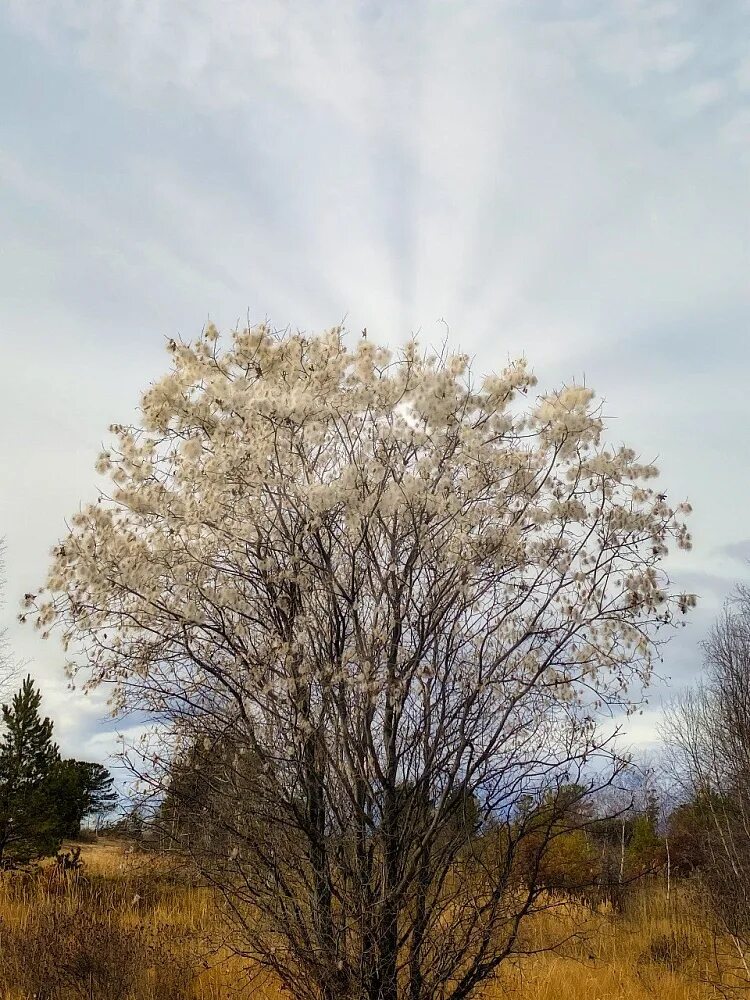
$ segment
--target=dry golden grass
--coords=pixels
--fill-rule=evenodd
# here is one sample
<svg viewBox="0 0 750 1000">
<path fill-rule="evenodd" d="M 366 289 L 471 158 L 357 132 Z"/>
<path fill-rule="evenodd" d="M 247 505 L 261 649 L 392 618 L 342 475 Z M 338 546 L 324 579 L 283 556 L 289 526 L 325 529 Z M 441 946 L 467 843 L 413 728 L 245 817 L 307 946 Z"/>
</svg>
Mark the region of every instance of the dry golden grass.
<svg viewBox="0 0 750 1000">
<path fill-rule="evenodd" d="M 497 987 L 487 993 L 488 1000 L 514 993 L 525 1000 L 556 1000 L 567 997 L 596 1000 L 661 998 L 665 1000 L 699 1000 L 716 995 L 715 990 L 702 981 L 713 975 L 712 956 L 712 938 L 697 915 L 697 905 L 684 890 L 669 900 L 661 887 L 643 888 L 625 915 L 607 913 L 588 915 L 574 905 L 564 905 L 533 921 L 528 931 L 531 946 L 542 947 L 568 927 L 573 937 L 553 952 L 546 952 L 525 958 L 504 968 Z"/>
<path fill-rule="evenodd" d="M 210 893 L 165 878 L 165 863 L 151 855 L 129 854 L 119 842 L 84 845 L 85 877 L 61 884 L 50 868 L 30 879 L 5 874 L 0 882 L 0 1000 L 20 1000 L 34 995 L 55 998 L 85 996 L 108 1000 L 208 1000 L 247 996 L 250 967 L 240 959 L 216 952 L 210 947 L 217 918 Z M 593 913 L 574 903 L 563 903 L 536 917 L 526 929 L 524 943 L 529 949 L 542 949 L 551 941 L 570 935 L 560 948 L 506 964 L 497 982 L 488 987 L 483 1000 L 515 996 L 522 1000 L 602 1000 L 659 998 L 663 1000 L 702 1000 L 717 994 L 704 980 L 716 977 L 713 943 L 700 914 L 699 901 L 683 886 L 668 898 L 662 886 L 643 886 L 624 914 Z M 290 1000 L 269 981 L 254 984 L 254 996 L 270 1000 Z M 45 993 L 45 975 L 56 983 Z"/>
</svg>

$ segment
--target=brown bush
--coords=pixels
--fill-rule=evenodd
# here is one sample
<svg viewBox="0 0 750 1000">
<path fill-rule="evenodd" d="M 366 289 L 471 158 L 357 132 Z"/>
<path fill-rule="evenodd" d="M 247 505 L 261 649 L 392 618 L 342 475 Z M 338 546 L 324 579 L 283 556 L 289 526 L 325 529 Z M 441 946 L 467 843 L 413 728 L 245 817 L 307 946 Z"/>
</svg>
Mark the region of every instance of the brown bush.
<svg viewBox="0 0 750 1000">
<path fill-rule="evenodd" d="M 646 961 L 661 965 L 674 972 L 682 968 L 694 953 L 694 947 L 689 935 L 680 931 L 672 930 L 667 933 L 657 935 L 652 939 L 642 957 Z"/>
<path fill-rule="evenodd" d="M 41 906 L 22 924 L 0 923 L 0 991 L 11 991 L 42 1000 L 137 1000 L 187 1000 L 191 995 L 191 976 L 184 963 L 168 950 L 168 944 L 151 940 L 142 926 L 125 924 L 114 913 L 81 898 L 46 896 Z"/>
<path fill-rule="evenodd" d="M 52 899 L 24 925 L 14 926 L 5 924 L 0 927 L 1 956 L 0 963 L 0 982 L 6 990 L 20 990 L 41 1000 L 67 1000 L 74 997 L 107 1000 L 127 1000 L 147 960 L 147 947 L 140 929 L 126 929 L 96 912 L 79 906 L 72 910 L 67 902 Z"/>
</svg>

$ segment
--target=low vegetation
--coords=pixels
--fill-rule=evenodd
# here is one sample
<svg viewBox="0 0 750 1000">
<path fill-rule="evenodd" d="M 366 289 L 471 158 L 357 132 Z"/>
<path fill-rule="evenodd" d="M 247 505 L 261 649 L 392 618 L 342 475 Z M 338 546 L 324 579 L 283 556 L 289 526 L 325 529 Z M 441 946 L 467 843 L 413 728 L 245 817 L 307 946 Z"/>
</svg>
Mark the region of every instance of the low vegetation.
<svg viewBox="0 0 750 1000">
<path fill-rule="evenodd" d="M 262 975 L 252 963 L 217 946 L 227 931 L 211 891 L 191 884 L 184 872 L 157 854 L 136 852 L 126 841 L 80 845 L 84 867 L 66 871 L 57 863 L 40 866 L 32 872 L 5 872 L 0 885 L 0 997 L 4 1000 L 74 1000 L 214 1000 L 255 996 L 272 1000 L 291 1000 L 268 975 Z M 491 1000 L 517 995 L 527 1000 L 552 1000 L 559 997 L 691 1000 L 729 995 L 734 985 L 731 942 L 713 938 L 699 894 L 690 880 L 681 881 L 668 895 L 663 878 L 644 879 L 631 889 L 621 913 L 606 904 L 592 910 L 583 903 L 550 894 L 548 911 L 536 915 L 525 928 L 527 950 L 542 951 L 504 964 L 497 978 L 480 995 Z M 546 948 L 566 930 L 567 940 L 550 952 Z"/>
</svg>

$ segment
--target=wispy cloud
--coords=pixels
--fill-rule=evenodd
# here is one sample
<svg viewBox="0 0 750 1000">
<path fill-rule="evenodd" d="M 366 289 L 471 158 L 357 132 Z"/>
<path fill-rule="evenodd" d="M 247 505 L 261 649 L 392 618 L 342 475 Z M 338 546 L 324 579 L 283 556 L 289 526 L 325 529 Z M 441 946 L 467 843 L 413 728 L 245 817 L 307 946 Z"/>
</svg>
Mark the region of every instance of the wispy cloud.
<svg viewBox="0 0 750 1000">
<path fill-rule="evenodd" d="M 108 423 L 133 415 L 139 390 L 163 368 L 163 337 L 194 332 L 209 315 L 224 327 L 243 315 L 318 328 L 342 319 L 393 344 L 417 329 L 432 342 L 443 337 L 442 317 L 482 371 L 500 365 L 508 355 L 526 351 L 544 383 L 583 375 L 606 395 L 613 435 L 660 459 L 669 493 L 695 503 L 696 551 L 674 571 L 702 573 L 710 608 L 733 571 L 719 551 L 744 535 L 746 402 L 750 191 L 746 182 L 750 80 L 745 43 L 750 16 L 743 0 L 721 3 L 581 0 L 427 3 L 321 0 L 9 0 L 0 14 L 0 89 L 9 96 L 0 147 L 0 208 L 4 253 L 0 282 L 0 329 L 6 345 L 0 410 L 3 462 L 17 472 L 2 483 L 0 532 L 8 538 L 8 611 L 22 591 L 37 584 L 64 518 L 95 486 L 91 465 Z M 58 650 L 14 629 L 16 648 L 43 674 L 67 730 L 79 727 L 81 745 L 102 749 L 99 717 L 61 684 Z M 698 660 L 683 668 L 699 626 L 674 655 L 674 673 L 693 674 Z"/>
<path fill-rule="evenodd" d="M 744 538 L 723 545 L 719 550 L 719 554 L 723 556 L 727 556 L 731 559 L 740 562 L 746 569 L 750 569 L 750 539 Z"/>
</svg>

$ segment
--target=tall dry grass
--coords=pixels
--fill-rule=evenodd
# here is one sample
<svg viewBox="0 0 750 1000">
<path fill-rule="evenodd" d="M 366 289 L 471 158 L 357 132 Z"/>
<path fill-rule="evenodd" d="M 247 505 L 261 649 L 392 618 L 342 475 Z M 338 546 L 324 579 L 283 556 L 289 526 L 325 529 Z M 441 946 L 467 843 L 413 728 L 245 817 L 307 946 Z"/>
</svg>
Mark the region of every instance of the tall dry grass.
<svg viewBox="0 0 750 1000">
<path fill-rule="evenodd" d="M 216 948 L 221 926 L 210 892 L 190 886 L 156 857 L 127 853 L 119 843 L 84 845 L 85 873 L 63 877 L 51 867 L 32 874 L 6 873 L 0 877 L 0 1000 L 73 1000 L 214 1000 L 252 995 L 269 1000 L 290 1000 L 268 980 L 259 980 L 248 963 Z M 592 913 L 577 903 L 560 901 L 526 927 L 523 946 L 538 953 L 507 963 L 496 981 L 486 991 L 484 1000 L 514 996 L 522 1000 L 599 1000 L 659 998 L 663 1000 L 696 1000 L 716 996 L 717 967 L 732 960 L 709 934 L 698 895 L 682 885 L 668 897 L 660 883 L 642 884 L 622 914 L 607 912 Z M 568 939 L 552 953 L 544 950 L 551 940 Z"/>
</svg>

